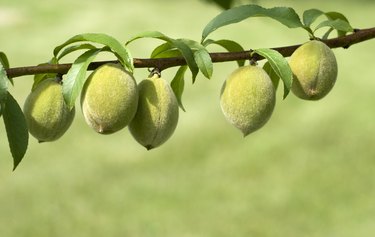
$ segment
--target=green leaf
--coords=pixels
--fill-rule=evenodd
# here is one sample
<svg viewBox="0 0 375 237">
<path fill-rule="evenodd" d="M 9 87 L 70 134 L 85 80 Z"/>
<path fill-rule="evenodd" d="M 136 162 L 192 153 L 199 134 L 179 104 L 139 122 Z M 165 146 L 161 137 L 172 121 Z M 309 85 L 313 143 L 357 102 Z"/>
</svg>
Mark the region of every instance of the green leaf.
<svg viewBox="0 0 375 237">
<path fill-rule="evenodd" d="M 198 66 L 195 61 L 194 54 L 192 50 L 183 40 L 179 40 L 173 39 L 169 37 L 158 31 L 147 31 L 139 34 L 131 38 L 131 39 L 126 42 L 126 45 L 138 39 L 145 38 L 154 38 L 166 41 L 167 42 L 179 50 L 186 61 L 189 68 L 192 73 L 193 81 L 194 82 L 199 70 Z"/>
<path fill-rule="evenodd" d="M 229 9 L 233 4 L 234 0 L 206 0 L 206 1 L 215 3 L 219 6 L 224 9 Z"/>
<path fill-rule="evenodd" d="M 55 78 L 57 75 L 57 73 L 42 73 L 40 74 L 35 74 L 34 76 L 34 80 L 31 91 L 32 90 L 33 91 L 39 83 L 46 79 L 51 78 Z M 57 58 L 53 57 L 48 63 L 43 63 L 38 65 L 38 66 L 45 65 L 57 64 L 58 62 Z"/>
<path fill-rule="evenodd" d="M 326 15 L 328 19 L 334 20 L 336 19 L 340 19 L 348 23 L 349 23 L 348 19 L 341 13 L 337 12 L 326 12 L 325 15 Z"/>
<path fill-rule="evenodd" d="M 257 49 L 252 52 L 260 55 L 267 59 L 275 73 L 276 73 L 278 77 L 280 77 L 284 84 L 284 96 L 283 98 L 285 99 L 289 93 L 290 90 L 292 85 L 293 75 L 290 67 L 287 61 L 278 51 L 271 49 L 264 48 L 262 49 Z"/>
<path fill-rule="evenodd" d="M 185 109 L 182 103 L 182 96 L 184 89 L 184 77 L 187 67 L 188 66 L 181 66 L 178 70 L 175 76 L 171 82 L 171 87 L 176 97 L 180 108 L 185 112 Z"/>
<path fill-rule="evenodd" d="M 60 60 L 65 56 L 71 53 L 79 50 L 90 49 L 98 49 L 94 45 L 86 43 L 83 44 L 73 45 L 64 49 L 60 54 L 57 59 L 58 60 Z"/>
<path fill-rule="evenodd" d="M 210 56 L 208 52 L 204 50 L 197 50 L 194 54 L 195 61 L 203 75 L 207 78 L 209 79 L 212 77 L 213 71 L 213 64 Z"/>
<path fill-rule="evenodd" d="M 162 52 L 156 56 L 154 57 L 157 58 L 169 58 L 178 57 L 182 57 L 182 56 L 181 52 L 177 49 L 173 49 L 169 50 Z"/>
<path fill-rule="evenodd" d="M 44 73 L 42 74 L 35 74 L 34 77 L 34 82 L 32 87 L 32 91 L 34 91 L 38 84 L 44 80 L 50 78 L 54 78 L 58 75 L 55 73 Z"/>
<path fill-rule="evenodd" d="M 187 45 L 193 51 L 195 63 L 201 71 L 205 77 L 210 78 L 212 77 L 213 70 L 213 66 L 211 58 L 208 52 L 204 46 L 197 42 L 192 40 L 186 39 L 178 39 L 175 41 L 180 41 Z M 181 56 L 181 52 L 172 44 L 167 42 L 162 44 L 155 48 L 151 54 L 151 58 L 163 58 L 176 57 Z"/>
<path fill-rule="evenodd" d="M 239 52 L 244 51 L 244 48 L 238 43 L 234 41 L 230 40 L 224 40 L 226 39 L 216 41 L 208 39 L 204 41 L 203 45 L 207 46 L 210 44 L 215 44 L 220 46 L 227 50 L 229 52 Z M 237 60 L 237 63 L 239 67 L 242 66 L 244 66 L 245 62 L 245 60 Z"/>
<path fill-rule="evenodd" d="M 189 46 L 190 49 L 194 51 L 199 50 L 205 50 L 206 52 L 206 48 L 203 45 L 196 41 L 189 39 L 183 38 L 179 38 L 181 39 L 177 39 L 177 41 L 181 41 L 182 42 L 188 46 Z"/>
<path fill-rule="evenodd" d="M 324 14 L 325 13 L 320 10 L 316 9 L 311 9 L 304 11 L 303 16 L 303 22 L 306 27 L 310 27 L 313 22 L 320 16 Z"/>
<path fill-rule="evenodd" d="M 190 70 L 192 74 L 192 79 L 194 84 L 197 75 L 199 71 L 198 65 L 196 64 L 194 54 L 192 50 L 183 42 L 182 41 L 174 40 L 173 43 L 176 47 L 177 48 L 178 48 L 185 59 Z"/>
<path fill-rule="evenodd" d="M 11 66 L 9 66 L 9 62 L 7 57 L 5 53 L 4 52 L 0 52 L 0 64 L 2 64 L 5 69 L 7 69 Z"/>
<path fill-rule="evenodd" d="M 163 58 L 176 57 L 180 57 L 182 56 L 180 51 L 170 43 L 167 42 L 160 45 L 153 50 L 150 57 L 153 58 Z"/>
<path fill-rule="evenodd" d="M 6 102 L 5 101 L 7 97 L 8 92 L 8 86 L 9 80 L 6 73 L 5 69 L 1 63 L 0 64 L 0 103 Z"/>
<path fill-rule="evenodd" d="M 304 25 L 310 29 L 311 24 L 316 21 L 316 20 L 319 16 L 324 15 L 326 16 L 328 20 L 322 22 L 316 27 L 314 31 L 315 31 L 320 28 L 325 27 L 330 27 L 330 29 L 325 33 L 323 37 L 324 39 L 328 38 L 329 35 L 333 29 L 337 30 L 339 36 L 342 36 L 349 32 L 353 31 L 352 27 L 351 27 L 347 18 L 342 14 L 338 12 L 324 12 L 320 10 L 316 9 L 308 9 L 310 10 L 306 10 L 303 14 L 303 19 Z M 313 35 L 313 32 L 309 32 L 312 33 Z"/>
<path fill-rule="evenodd" d="M 54 49 L 54 55 L 57 59 L 60 51 L 65 47 L 71 44 L 78 42 L 86 41 L 96 43 L 102 44 L 109 47 L 110 49 L 115 55 L 119 60 L 121 64 L 125 67 L 125 69 L 131 72 L 133 72 L 134 67 L 133 62 L 133 58 L 132 58 L 130 53 L 126 47 L 125 47 L 118 41 L 114 38 L 108 35 L 99 33 L 88 33 L 84 34 L 80 34 L 73 37 L 68 40 Z"/>
<path fill-rule="evenodd" d="M 165 52 L 170 51 L 176 49 L 173 45 L 167 42 L 165 43 L 164 43 L 156 47 L 152 52 L 150 56 L 150 58 L 159 58 L 159 55 L 164 53 Z"/>
<path fill-rule="evenodd" d="M 353 30 L 349 23 L 341 19 L 337 19 L 333 20 L 327 20 L 320 23 L 315 29 L 315 31 L 323 27 L 330 27 L 340 32 L 345 34 L 347 32 L 352 32 Z"/>
<path fill-rule="evenodd" d="M 209 79 L 212 77 L 213 69 L 213 64 L 209 53 L 205 47 L 203 45 L 196 41 L 188 39 L 178 39 L 178 41 L 182 41 L 192 49 L 194 53 L 194 58 L 197 65 L 200 70 L 205 77 Z"/>
<path fill-rule="evenodd" d="M 338 36 L 342 36 L 346 35 L 347 32 L 352 32 L 353 30 L 353 29 L 350 24 L 347 18 L 342 14 L 338 12 L 326 12 L 325 14 L 329 20 L 334 20 L 339 19 L 345 22 L 348 24 L 351 30 L 347 31 L 337 30 Z M 328 39 L 328 34 L 327 37 Z"/>
<path fill-rule="evenodd" d="M 14 163 L 14 167 L 13 170 L 15 170 L 18 165 L 21 161 L 25 154 L 27 149 L 29 136 L 26 121 L 22 111 L 16 100 L 12 96 L 9 92 L 7 98 L 3 111 L 3 118 L 6 130 L 8 140 Z"/>
<path fill-rule="evenodd" d="M 169 37 L 158 31 L 147 31 L 140 33 L 130 38 L 126 43 L 126 45 L 127 45 L 132 42 L 138 39 L 145 38 L 154 38 L 166 41 L 167 42 L 171 43 L 173 39 Z"/>
<path fill-rule="evenodd" d="M 194 55 L 194 59 L 196 64 L 201 71 L 205 77 L 210 78 L 212 77 L 213 70 L 213 66 L 211 58 L 208 52 L 204 46 L 195 41 L 187 39 L 178 39 L 175 41 L 180 41 L 188 46 L 192 51 Z M 151 58 L 159 58 L 166 57 L 164 58 L 181 56 L 181 52 L 171 43 L 167 42 L 155 48 L 151 54 Z M 195 79 L 195 76 L 193 76 L 193 83 Z"/>
<path fill-rule="evenodd" d="M 66 103 L 69 107 L 71 109 L 74 107 L 76 99 L 81 91 L 86 80 L 86 72 L 89 65 L 94 59 L 97 54 L 103 50 L 100 49 L 92 49 L 87 51 L 81 55 L 75 60 L 70 69 L 66 75 L 66 77 L 63 81 L 63 93 L 64 99 Z"/>
<path fill-rule="evenodd" d="M 217 29 L 224 26 L 242 21 L 250 17 L 269 17 L 273 19 L 278 21 L 288 27 L 291 28 L 303 27 L 299 17 L 296 12 L 292 8 L 282 7 L 269 8 L 269 9 L 261 7 L 257 5 L 244 5 L 237 7 L 224 11 L 215 17 L 207 24 L 202 33 L 202 41 L 211 33 Z"/>
<path fill-rule="evenodd" d="M 267 73 L 270 77 L 272 81 L 273 85 L 276 91 L 276 88 L 277 90 L 279 84 L 280 78 L 273 69 L 270 63 L 267 61 L 263 66 L 263 68 Z"/>
<path fill-rule="evenodd" d="M 0 67 L 3 67 L 4 69 L 8 69 L 10 66 L 8 59 L 5 53 L 4 52 L 0 52 L 0 65 L 3 65 L 1 66 Z M 13 86 L 14 84 L 13 79 L 8 77 L 7 75 L 7 81 L 11 83 Z M 0 95 L 1 93 L 1 88 L 0 90 Z M 0 76 L 1 78 L 1 74 Z M 0 83 L 1 85 L 1 81 Z M 1 94 L 0 96 L 1 98 Z M 5 73 L 6 75 L 6 72 Z"/>
<path fill-rule="evenodd" d="M 333 28 L 329 28 L 325 34 L 323 35 L 322 39 L 324 40 L 328 39 L 328 38 L 330 34 L 334 29 Z"/>
</svg>

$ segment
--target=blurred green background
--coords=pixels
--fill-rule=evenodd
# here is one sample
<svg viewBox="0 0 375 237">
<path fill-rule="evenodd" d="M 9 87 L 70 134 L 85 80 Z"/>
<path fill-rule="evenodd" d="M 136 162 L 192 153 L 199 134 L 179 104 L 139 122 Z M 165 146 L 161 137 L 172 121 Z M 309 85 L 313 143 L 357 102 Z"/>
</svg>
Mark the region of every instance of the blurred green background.
<svg viewBox="0 0 375 237">
<path fill-rule="evenodd" d="M 126 129 L 109 136 L 98 135 L 85 124 L 79 108 L 71 129 L 58 142 L 39 144 L 31 136 L 28 152 L 16 171 L 12 172 L 12 161 L 6 140 L 4 126 L 0 124 L 0 237 L 84 236 L 201 237 L 256 236 L 261 237 L 296 236 L 365 237 L 375 234 L 375 107 L 375 71 L 374 62 L 375 40 L 351 46 L 348 50 L 334 49 L 339 65 L 338 81 L 332 92 L 323 100 L 316 102 L 301 101 L 292 95 L 282 101 L 282 90 L 278 90 L 278 102 L 272 117 L 265 127 L 244 139 L 239 131 L 226 122 L 219 105 L 219 92 L 226 76 L 237 67 L 234 62 L 215 64 L 213 79 L 207 80 L 200 75 L 194 85 L 187 81 L 183 100 L 187 113 L 181 111 L 179 124 L 172 138 L 160 148 L 148 151 L 135 142 Z M 222 10 L 204 1 L 123 0 L 61 1 L 1 0 L 0 5 L 0 50 L 6 52 L 12 66 L 34 65 L 47 61 L 51 57 L 53 48 L 75 34 L 89 32 L 100 32 L 109 34 L 124 42 L 137 33 L 148 30 L 158 30 L 172 37 L 183 37 L 199 40 L 202 28 Z M 274 21 L 262 18 L 254 19 L 220 29 L 210 36 L 215 39 L 227 38 L 238 41 L 246 48 L 274 47 L 301 43 L 309 39 L 303 30 L 289 29 Z M 265 7 L 291 6 L 300 14 L 308 8 L 318 8 L 324 11 L 334 10 L 344 13 L 355 28 L 375 27 L 375 1 L 255 1 Z M 134 57 L 147 57 L 159 41 L 145 38 L 129 45 Z M 16 78 L 12 92 L 22 105 L 31 88 L 32 76 Z M 147 76 L 147 69 L 135 69 L 138 82 Z M 165 70 L 163 77 L 171 80 L 176 69 Z M 217 51 L 222 49 L 213 47 L 210 51 Z"/>
</svg>

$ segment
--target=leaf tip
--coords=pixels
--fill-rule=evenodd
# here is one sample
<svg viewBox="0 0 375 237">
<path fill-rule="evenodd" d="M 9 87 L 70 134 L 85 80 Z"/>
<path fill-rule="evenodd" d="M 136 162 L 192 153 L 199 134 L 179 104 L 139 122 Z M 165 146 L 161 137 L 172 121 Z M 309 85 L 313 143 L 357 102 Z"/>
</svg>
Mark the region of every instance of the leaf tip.
<svg viewBox="0 0 375 237">
<path fill-rule="evenodd" d="M 180 109 L 184 112 L 186 112 L 186 110 L 182 104 L 180 103 L 179 105 Z"/>
</svg>

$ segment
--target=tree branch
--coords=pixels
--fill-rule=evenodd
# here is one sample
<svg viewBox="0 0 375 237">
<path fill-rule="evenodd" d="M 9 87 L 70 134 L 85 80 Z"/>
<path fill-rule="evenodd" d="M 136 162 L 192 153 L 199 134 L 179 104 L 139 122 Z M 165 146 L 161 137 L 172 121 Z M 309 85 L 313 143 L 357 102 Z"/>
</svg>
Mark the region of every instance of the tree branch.
<svg viewBox="0 0 375 237">
<path fill-rule="evenodd" d="M 67 64 L 45 65 L 36 66 L 18 67 L 6 69 L 8 77 L 11 78 L 27 75 L 31 75 L 43 73 L 53 73 L 66 74 L 72 65 L 71 62 Z M 338 48 L 340 47 L 347 48 L 352 45 L 375 38 L 375 27 L 372 28 L 355 30 L 352 34 L 336 38 L 326 40 L 322 40 L 331 48 Z M 158 68 L 162 70 L 172 67 L 186 64 L 184 57 L 173 57 L 171 58 L 160 58 L 154 59 L 150 58 L 144 59 L 138 58 L 134 58 L 134 67 L 139 68 Z M 236 52 L 222 52 L 210 53 L 211 58 L 214 63 L 250 59 L 250 50 L 246 51 Z M 294 45 L 290 46 L 273 48 L 285 57 L 289 57 L 300 45 Z M 116 61 L 98 61 L 90 64 L 88 68 L 89 70 L 93 70 L 106 63 L 113 62 L 118 62 Z M 258 55 L 254 55 L 253 59 L 258 60 L 264 59 Z"/>
</svg>

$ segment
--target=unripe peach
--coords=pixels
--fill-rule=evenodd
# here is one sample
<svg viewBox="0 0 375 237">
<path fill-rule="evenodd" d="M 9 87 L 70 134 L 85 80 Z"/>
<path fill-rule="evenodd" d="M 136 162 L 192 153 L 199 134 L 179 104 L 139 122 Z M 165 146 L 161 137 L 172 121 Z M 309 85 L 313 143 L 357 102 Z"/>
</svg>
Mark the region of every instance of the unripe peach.
<svg viewBox="0 0 375 237">
<path fill-rule="evenodd" d="M 138 142 L 149 150 L 159 146 L 169 139 L 172 135 L 178 123 L 179 111 L 178 103 L 173 91 L 167 81 L 161 78 L 156 76 L 144 80 L 138 85 L 139 91 L 139 100 L 137 112 L 129 127 L 130 132 L 136 140 Z"/>
<path fill-rule="evenodd" d="M 294 77 L 292 88 L 292 92 L 299 98 L 307 100 L 319 100 L 328 94 L 333 87 L 336 81 L 338 70 L 335 56 L 333 52 L 325 43 L 316 40 L 312 40 L 299 47 L 292 55 L 290 59 L 289 64 L 292 70 Z"/>
<path fill-rule="evenodd" d="M 59 138 L 66 132 L 72 123 L 75 115 L 75 109 L 70 110 L 64 101 L 61 84 L 54 79 L 47 79 L 39 83 L 34 90 L 30 93 L 25 102 L 23 110 L 29 131 L 39 142 L 45 142 L 57 140 Z"/>
<path fill-rule="evenodd" d="M 81 96 L 81 108 L 87 124 L 97 132 L 101 134 L 110 134 L 118 131 L 128 125 L 133 118 L 137 109 L 138 95 L 136 82 L 131 74 L 124 69 L 121 65 L 109 63 L 99 67 L 90 75 L 85 84 Z"/>
<path fill-rule="evenodd" d="M 270 118 L 275 105 L 275 90 L 271 80 L 267 73 L 260 67 L 250 65 L 241 67 L 232 72 L 223 85 L 221 92 L 220 102 L 222 110 L 227 120 L 237 128 L 242 131 L 243 135 L 246 136 L 262 127 Z"/>
</svg>

